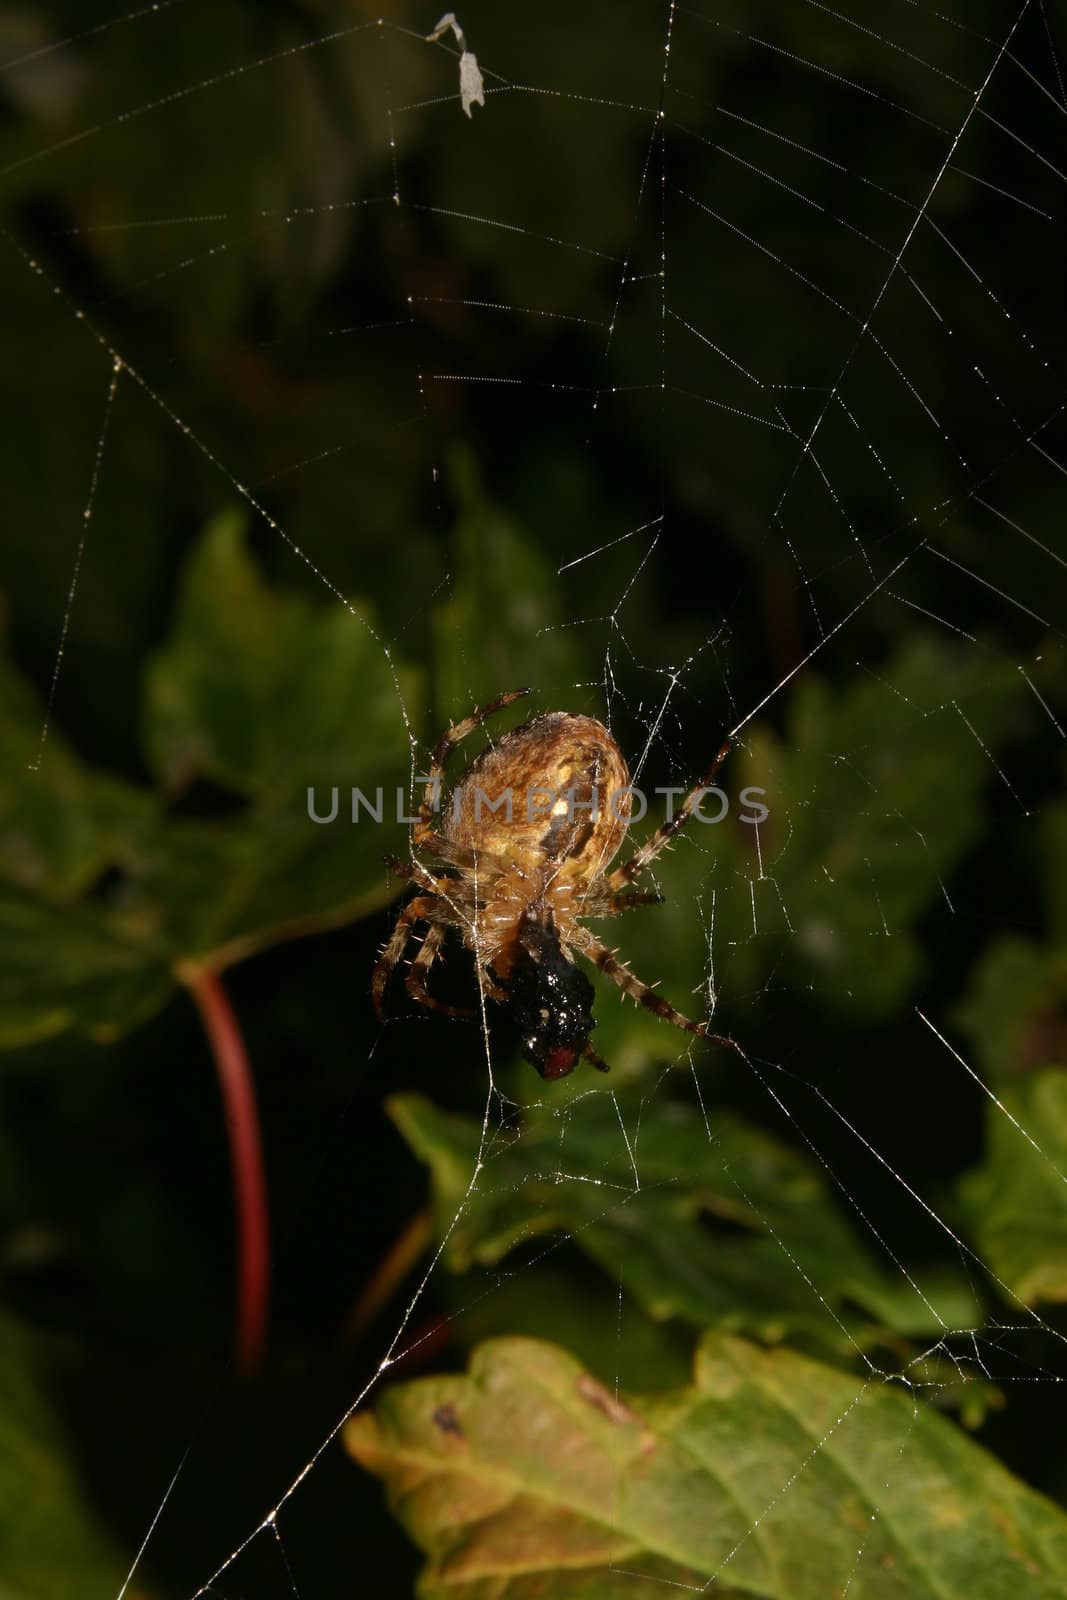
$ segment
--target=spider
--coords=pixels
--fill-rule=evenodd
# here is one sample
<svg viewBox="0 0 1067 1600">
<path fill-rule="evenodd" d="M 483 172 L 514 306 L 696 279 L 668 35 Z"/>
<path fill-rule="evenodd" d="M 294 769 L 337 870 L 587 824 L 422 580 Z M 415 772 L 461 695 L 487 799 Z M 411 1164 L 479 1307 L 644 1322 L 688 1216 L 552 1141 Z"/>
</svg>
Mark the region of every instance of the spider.
<svg viewBox="0 0 1067 1600">
<path fill-rule="evenodd" d="M 566 1076 L 584 1057 L 602 1072 L 610 1069 L 591 1046 L 593 986 L 574 960 L 575 951 L 613 980 L 623 992 L 675 1026 L 736 1050 L 733 1040 L 711 1033 L 707 1022 L 694 1023 L 639 978 L 583 924 L 583 918 L 610 916 L 641 905 L 661 903 L 663 896 L 631 887 L 684 826 L 728 753 L 729 739 L 671 818 L 621 866 L 608 871 L 629 825 L 632 803 L 627 763 L 609 730 L 592 717 L 556 711 L 537 716 L 502 737 L 468 765 L 442 818 L 435 812 L 445 767 L 454 748 L 494 714 L 532 691 L 525 689 L 505 692 L 448 729 L 436 747 L 411 839 L 413 860 L 389 863 L 399 875 L 413 880 L 419 891 L 401 910 L 372 975 L 372 997 L 380 1020 L 387 982 L 419 923 L 429 926 L 405 980 L 415 1002 L 446 1015 L 474 1016 L 473 1010 L 444 1003 L 429 994 L 428 978 L 450 926 L 458 929 L 475 958 L 482 995 L 509 1008 L 521 1034 L 523 1054 L 546 1080 Z M 419 855 L 441 864 L 429 868 Z"/>
</svg>

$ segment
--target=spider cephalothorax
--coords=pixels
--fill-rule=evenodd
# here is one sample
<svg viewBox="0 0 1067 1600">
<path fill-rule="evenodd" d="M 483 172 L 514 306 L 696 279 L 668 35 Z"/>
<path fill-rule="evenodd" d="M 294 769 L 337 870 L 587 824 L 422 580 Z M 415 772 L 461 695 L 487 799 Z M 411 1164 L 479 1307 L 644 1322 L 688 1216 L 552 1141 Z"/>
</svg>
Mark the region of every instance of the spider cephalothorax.
<svg viewBox="0 0 1067 1600">
<path fill-rule="evenodd" d="M 608 916 L 661 898 L 630 886 L 686 822 L 725 756 L 727 745 L 671 818 L 620 868 L 608 870 L 625 837 L 633 804 L 626 761 L 608 729 L 591 717 L 554 711 L 534 718 L 506 735 L 471 762 L 444 807 L 439 802 L 443 769 L 453 748 L 487 718 L 529 691 L 510 691 L 449 729 L 436 748 L 418 819 L 412 828 L 412 861 L 396 866 L 420 891 L 404 906 L 373 973 L 372 994 L 380 1016 L 386 983 L 419 922 L 428 928 L 407 975 L 408 992 L 421 1004 L 452 1015 L 472 1013 L 431 998 L 426 982 L 449 926 L 458 929 L 474 957 L 483 995 L 509 1008 L 522 1036 L 523 1052 L 545 1079 L 568 1075 L 582 1056 L 607 1071 L 591 1046 L 593 988 L 572 957 L 578 953 L 610 977 L 626 994 L 680 1028 L 730 1044 L 679 1013 L 595 938 L 582 919 Z"/>
</svg>

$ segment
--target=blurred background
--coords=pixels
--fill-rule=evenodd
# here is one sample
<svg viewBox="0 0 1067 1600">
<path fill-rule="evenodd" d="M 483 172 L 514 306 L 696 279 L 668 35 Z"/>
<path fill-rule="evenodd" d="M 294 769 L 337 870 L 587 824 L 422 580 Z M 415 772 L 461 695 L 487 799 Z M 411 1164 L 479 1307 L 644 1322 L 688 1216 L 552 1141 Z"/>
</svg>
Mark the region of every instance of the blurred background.
<svg viewBox="0 0 1067 1600">
<path fill-rule="evenodd" d="M 408 789 L 441 728 L 502 689 L 534 684 L 533 709 L 583 710 L 608 721 L 644 785 L 686 785 L 737 728 L 723 787 L 766 789 L 767 826 L 693 829 L 656 875 L 668 899 L 609 930 L 643 977 L 742 1042 L 762 1070 L 700 1048 L 705 1103 L 809 1159 L 815 1148 L 841 1181 L 826 1205 L 867 1213 L 898 1257 L 943 1286 L 952 1326 L 1035 1319 L 966 1420 L 1012 1470 L 1057 1499 L 1067 1493 L 1049 1390 L 1015 1382 L 1035 1362 L 1062 1376 L 1067 1216 L 1037 1153 L 998 1145 L 998 1112 L 915 1011 L 930 1018 L 1062 1168 L 1067 815 L 1062 798 L 1063 252 L 1063 27 L 1050 12 L 976 0 L 959 20 L 911 4 L 845 13 L 758 0 L 701 6 L 475 6 L 458 18 L 485 76 L 486 104 L 463 116 L 454 38 L 427 44 L 433 11 L 328 0 L 172 1 L 140 12 L 83 4 L 0 4 L 3 541 L 0 545 L 0 1254 L 10 1594 L 115 1593 L 181 1465 L 131 1593 L 192 1594 L 275 1502 L 376 1370 L 449 1219 L 412 1107 L 431 1102 L 481 1127 L 488 1076 L 481 1028 L 416 1013 L 398 981 L 384 1028 L 370 1011 L 369 971 L 395 916 L 403 826 L 309 825 L 307 786 Z M 754 1265 L 690 1309 L 632 1290 L 621 1333 L 611 1246 L 591 1273 L 564 1209 L 531 1192 L 532 1232 L 564 1239 L 548 1262 L 501 1249 L 441 1263 L 413 1304 L 401 1373 L 458 1368 L 481 1337 L 541 1332 L 636 1389 L 684 1381 L 697 1328 L 713 1320 L 848 1363 L 826 1314 L 793 1313 Z M 382 1571 L 376 1594 L 410 1594 L 418 1561 L 368 1476 L 332 1444 L 284 1515 L 285 1548 L 301 1593 L 349 1593 L 354 1565 Z M 235 1200 L 219 1080 L 193 994 L 216 971 L 244 1038 L 258 1105 L 271 1233 L 270 1318 L 234 1366 Z M 598 1047 L 649 1122 L 695 1105 L 687 1043 L 598 984 Z M 543 1087 L 494 1018 L 492 1130 L 534 1128 Z M 929 1331 L 844 1288 L 826 1293 L 903 1361 Z M 257 1542 L 220 1593 L 292 1593 L 273 1541 Z M 892 1175 L 926 1196 L 991 1271 L 967 1263 Z M 470 968 L 456 946 L 440 993 L 469 999 Z M 731 1222 L 700 1199 L 704 1243 L 721 1247 Z M 622 1148 L 593 1144 L 574 1161 L 602 1177 Z M 827 1099 L 876 1145 L 880 1161 L 826 1107 Z"/>
</svg>

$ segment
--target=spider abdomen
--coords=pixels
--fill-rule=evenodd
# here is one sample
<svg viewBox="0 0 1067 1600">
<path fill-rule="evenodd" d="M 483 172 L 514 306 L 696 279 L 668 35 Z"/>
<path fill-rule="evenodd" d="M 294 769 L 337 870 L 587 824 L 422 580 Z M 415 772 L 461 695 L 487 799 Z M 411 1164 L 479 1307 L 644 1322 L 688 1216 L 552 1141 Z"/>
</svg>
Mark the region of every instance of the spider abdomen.
<svg viewBox="0 0 1067 1600">
<path fill-rule="evenodd" d="M 506 735 L 472 762 L 452 798 L 441 832 L 457 844 L 507 863 L 533 880 L 548 874 L 567 882 L 569 889 L 603 872 L 620 847 L 628 825 L 632 804 L 627 763 L 609 730 L 592 717 L 556 712 L 536 717 Z"/>
</svg>

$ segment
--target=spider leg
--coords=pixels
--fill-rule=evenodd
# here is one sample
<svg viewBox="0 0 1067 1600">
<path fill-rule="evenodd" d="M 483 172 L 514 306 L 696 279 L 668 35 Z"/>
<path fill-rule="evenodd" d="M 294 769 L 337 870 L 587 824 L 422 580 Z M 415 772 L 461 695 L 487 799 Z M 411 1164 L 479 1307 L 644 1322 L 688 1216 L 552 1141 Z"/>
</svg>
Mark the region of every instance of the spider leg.
<svg viewBox="0 0 1067 1600">
<path fill-rule="evenodd" d="M 583 897 L 578 914 L 584 917 L 600 917 L 618 914 L 642 905 L 663 904 L 665 897 L 656 891 L 630 889 L 619 892 L 611 890 L 606 879 L 591 887 L 588 893 Z"/>
<path fill-rule="evenodd" d="M 592 1065 L 598 1070 L 606 1073 L 610 1071 L 610 1066 L 595 1052 L 588 1040 L 582 1052 L 583 1057 L 591 1062 Z"/>
<path fill-rule="evenodd" d="M 621 913 L 639 906 L 664 904 L 666 897 L 657 891 L 631 890 L 613 894 L 610 901 L 610 910 L 612 914 Z"/>
<path fill-rule="evenodd" d="M 416 825 L 413 846 L 442 861 L 449 865 L 457 867 L 474 877 L 480 875 L 484 879 L 492 872 L 504 870 L 506 863 L 498 856 L 488 851 L 476 851 L 448 839 L 442 834 L 433 830 L 421 831 L 421 823 Z"/>
<path fill-rule="evenodd" d="M 437 877 L 419 861 L 412 859 L 406 861 L 390 856 L 385 858 L 387 865 L 395 876 L 406 879 L 420 886 L 436 903 L 434 921 L 453 923 L 457 926 L 462 926 L 469 920 L 468 909 L 472 902 L 470 891 L 462 878 L 443 875 Z"/>
<path fill-rule="evenodd" d="M 412 961 L 406 980 L 407 991 L 413 1000 L 430 1010 L 450 1016 L 472 1017 L 476 1014 L 473 1008 L 456 1006 L 443 1002 L 430 995 L 427 984 L 429 973 L 439 955 L 446 931 L 444 923 L 434 923 L 430 927 L 420 949 Z"/>
<path fill-rule="evenodd" d="M 418 860 L 403 861 L 395 857 L 387 857 L 385 861 L 395 875 L 415 882 L 433 896 L 436 904 L 434 921 L 458 927 L 468 942 L 475 937 L 474 932 L 485 901 L 491 896 L 497 858 L 484 854 L 478 859 L 483 873 L 479 880 L 476 870 L 472 876 L 442 874 L 437 877 Z M 498 990 L 490 995 L 495 999 L 504 998 Z"/>
<path fill-rule="evenodd" d="M 732 745 L 730 738 L 724 741 L 711 765 L 682 802 L 681 806 L 631 858 L 609 875 L 606 881 L 611 890 L 620 891 L 634 881 L 671 842 L 697 808 L 705 790 L 713 785 L 716 776 Z"/>
<path fill-rule="evenodd" d="M 695 1023 L 671 1006 L 667 1000 L 655 992 L 655 988 L 646 984 L 585 928 L 579 927 L 569 933 L 568 938 L 583 955 L 616 983 L 624 993 L 674 1026 L 736 1051 L 741 1048 L 727 1037 L 711 1033 L 707 1022 Z"/>
<path fill-rule="evenodd" d="M 413 898 L 400 912 L 392 932 L 374 968 L 371 981 L 371 990 L 374 1007 L 379 1020 L 384 1020 L 383 1002 L 386 985 L 410 938 L 413 925 L 421 920 L 428 920 L 437 910 L 435 899 L 431 894 Z"/>
<path fill-rule="evenodd" d="M 445 765 L 454 748 L 472 732 L 492 715 L 532 691 L 528 688 L 503 693 L 491 702 L 477 709 L 467 717 L 449 727 L 434 750 L 422 801 L 419 808 L 419 820 L 413 828 L 413 844 L 417 849 L 432 837 L 440 839 L 434 827 L 435 801 L 439 806 L 441 781 Z"/>
<path fill-rule="evenodd" d="M 406 860 L 390 855 L 385 857 L 385 862 L 391 873 L 397 877 L 418 882 L 431 892 L 437 892 L 438 880 L 419 862 L 412 859 Z"/>
<path fill-rule="evenodd" d="M 453 1006 L 429 995 L 427 983 L 428 974 L 439 954 L 446 927 L 450 924 L 463 929 L 469 921 L 464 910 L 470 896 L 461 880 L 435 878 L 418 862 L 405 862 L 389 857 L 390 868 L 399 876 L 413 879 L 427 890 L 426 894 L 416 896 L 403 907 L 372 974 L 371 987 L 373 1001 L 378 1020 L 384 1020 L 384 993 L 390 977 L 411 938 L 413 926 L 421 921 L 428 921 L 430 926 L 419 951 L 413 959 L 405 982 L 409 993 L 415 1001 L 429 1009 L 453 1016 L 474 1017 L 477 1013 L 474 1008 Z M 479 982 L 486 997 L 505 1004 L 509 996 L 493 979 L 486 969 L 479 971 Z"/>
</svg>

